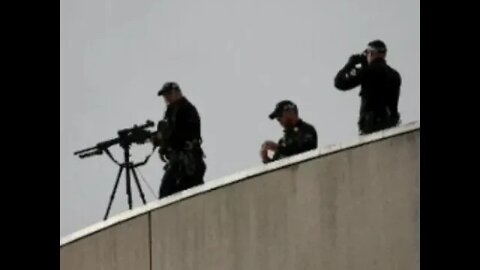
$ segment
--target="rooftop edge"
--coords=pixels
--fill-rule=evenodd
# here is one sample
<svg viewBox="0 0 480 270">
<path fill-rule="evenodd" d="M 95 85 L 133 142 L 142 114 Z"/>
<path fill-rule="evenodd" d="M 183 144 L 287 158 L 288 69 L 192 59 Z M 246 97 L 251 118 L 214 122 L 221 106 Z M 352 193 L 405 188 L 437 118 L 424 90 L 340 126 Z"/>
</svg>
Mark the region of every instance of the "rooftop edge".
<svg viewBox="0 0 480 270">
<path fill-rule="evenodd" d="M 202 185 L 177 193 L 163 199 L 150 202 L 145 205 L 123 212 L 104 221 L 99 222 L 64 237 L 60 238 L 60 247 L 64 246 L 68 244 L 112 226 L 140 215 L 146 214 L 157 209 L 196 195 L 204 193 L 214 189 L 247 179 L 262 174 L 305 161 L 369 143 L 421 129 L 420 128 L 420 121 L 415 121 L 393 128 L 384 130 L 371 134 L 363 136 L 341 143 L 323 146 L 313 150 L 266 164 L 262 164 L 218 179 L 207 181 Z"/>
</svg>

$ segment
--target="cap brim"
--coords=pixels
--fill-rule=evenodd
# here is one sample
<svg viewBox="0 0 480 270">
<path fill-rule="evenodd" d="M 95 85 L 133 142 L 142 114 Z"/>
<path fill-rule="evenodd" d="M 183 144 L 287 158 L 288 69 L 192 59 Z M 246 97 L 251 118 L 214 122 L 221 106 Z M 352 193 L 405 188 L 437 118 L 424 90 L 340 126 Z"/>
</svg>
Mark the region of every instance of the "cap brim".
<svg viewBox="0 0 480 270">
<path fill-rule="evenodd" d="M 277 111 L 275 111 L 273 112 L 269 115 L 270 116 L 268 117 L 272 120 L 279 116 L 279 112 Z"/>
<path fill-rule="evenodd" d="M 168 90 L 162 89 L 160 90 L 159 90 L 157 95 L 160 96 L 164 95 L 167 91 Z"/>
</svg>

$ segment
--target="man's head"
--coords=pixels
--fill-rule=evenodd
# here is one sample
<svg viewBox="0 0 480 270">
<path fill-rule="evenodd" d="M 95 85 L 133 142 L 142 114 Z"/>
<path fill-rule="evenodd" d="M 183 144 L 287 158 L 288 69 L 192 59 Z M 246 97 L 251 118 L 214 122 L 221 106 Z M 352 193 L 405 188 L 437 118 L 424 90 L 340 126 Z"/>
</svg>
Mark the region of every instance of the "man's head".
<svg viewBox="0 0 480 270">
<path fill-rule="evenodd" d="M 281 126 L 285 128 L 293 127 L 298 121 L 299 120 L 298 113 L 298 108 L 292 101 L 286 100 L 285 100 L 278 102 L 274 110 L 269 116 L 270 119 L 277 119 Z"/>
<path fill-rule="evenodd" d="M 384 42 L 380 40 L 375 40 L 368 43 L 367 48 L 365 52 L 367 59 L 368 64 L 369 64 L 375 60 L 381 58 L 386 58 L 387 48 Z"/>
<path fill-rule="evenodd" d="M 167 105 L 171 104 L 180 99 L 184 96 L 183 95 L 180 88 L 178 84 L 174 82 L 166 82 L 163 86 L 158 92 L 158 96 L 163 96 L 164 99 Z"/>
</svg>

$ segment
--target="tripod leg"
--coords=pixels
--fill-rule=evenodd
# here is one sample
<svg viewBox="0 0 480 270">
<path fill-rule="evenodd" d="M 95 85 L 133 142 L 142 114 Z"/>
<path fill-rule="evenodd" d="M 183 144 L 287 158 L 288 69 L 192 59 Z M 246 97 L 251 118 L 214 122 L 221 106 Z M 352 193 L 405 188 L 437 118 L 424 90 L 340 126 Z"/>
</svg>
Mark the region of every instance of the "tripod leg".
<svg viewBox="0 0 480 270">
<path fill-rule="evenodd" d="M 132 171 L 134 178 L 136 184 L 141 198 L 144 205 L 146 204 L 146 202 L 144 194 L 136 173 L 135 167 L 132 166 Z"/>
<path fill-rule="evenodd" d="M 126 166 L 126 190 L 128 198 L 128 204 L 130 211 L 132 208 L 132 197 L 131 188 L 131 184 L 130 179 L 131 181 L 130 175 L 130 171 L 132 168 L 131 163 L 127 163 Z"/>
<path fill-rule="evenodd" d="M 111 207 L 116 191 L 118 186 L 121 175 L 123 170 L 123 166 L 122 165 L 119 169 L 116 180 L 114 185 L 114 189 L 112 191 L 109 202 L 106 213 L 105 214 L 104 219 L 105 221 L 108 217 Z"/>
</svg>

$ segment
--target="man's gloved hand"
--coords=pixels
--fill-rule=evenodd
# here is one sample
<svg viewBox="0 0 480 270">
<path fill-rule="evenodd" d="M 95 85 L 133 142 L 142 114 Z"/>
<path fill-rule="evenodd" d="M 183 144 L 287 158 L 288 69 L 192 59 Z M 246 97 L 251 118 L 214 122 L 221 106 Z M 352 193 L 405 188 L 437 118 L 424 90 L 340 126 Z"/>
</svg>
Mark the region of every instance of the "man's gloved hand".
<svg viewBox="0 0 480 270">
<path fill-rule="evenodd" d="M 159 154 L 160 158 L 163 162 L 167 162 L 166 156 L 167 152 L 167 149 L 166 149 L 162 147 L 160 147 L 159 150 Z"/>
<path fill-rule="evenodd" d="M 155 132 L 155 133 L 151 135 L 150 139 L 151 143 L 155 146 L 159 146 L 161 143 L 161 142 L 158 136 L 158 133 Z"/>
<path fill-rule="evenodd" d="M 355 54 L 349 57 L 348 64 L 353 66 L 357 64 L 364 63 L 365 59 L 366 60 L 364 55 L 362 54 Z"/>
</svg>

